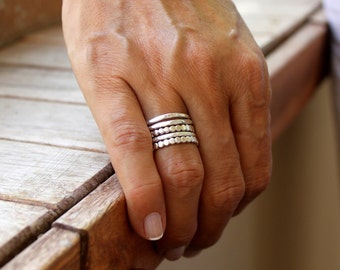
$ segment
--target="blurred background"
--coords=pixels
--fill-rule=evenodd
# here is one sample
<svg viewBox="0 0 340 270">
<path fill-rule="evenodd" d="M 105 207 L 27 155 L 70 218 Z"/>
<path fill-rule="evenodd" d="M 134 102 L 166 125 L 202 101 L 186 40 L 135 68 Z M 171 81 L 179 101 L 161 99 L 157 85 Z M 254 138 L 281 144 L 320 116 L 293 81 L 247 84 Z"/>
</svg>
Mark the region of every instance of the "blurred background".
<svg viewBox="0 0 340 270">
<path fill-rule="evenodd" d="M 180 270 L 184 269 L 207 270 L 319 270 L 340 270 L 340 179 L 338 175 L 339 161 L 337 154 L 336 132 L 334 122 L 330 81 L 326 80 L 296 120 L 274 145 L 273 154 L 274 167 L 272 181 L 268 189 L 251 205 L 240 215 L 231 221 L 222 238 L 214 247 L 202 252 L 199 256 L 192 259 L 183 258 L 175 262 L 164 261 L 158 269 L 163 270 Z"/>
</svg>

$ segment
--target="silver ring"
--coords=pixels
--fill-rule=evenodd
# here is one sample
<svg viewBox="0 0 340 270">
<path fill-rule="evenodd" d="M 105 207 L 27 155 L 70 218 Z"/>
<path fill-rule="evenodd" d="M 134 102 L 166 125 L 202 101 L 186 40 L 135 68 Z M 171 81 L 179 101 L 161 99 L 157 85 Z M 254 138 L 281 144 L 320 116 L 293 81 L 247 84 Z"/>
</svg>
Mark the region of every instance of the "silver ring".
<svg viewBox="0 0 340 270">
<path fill-rule="evenodd" d="M 179 137 L 185 137 L 187 136 L 196 137 L 195 133 L 191 132 L 172 132 L 174 133 L 170 133 L 162 135 L 157 136 L 152 138 L 154 143 L 155 142 L 164 141 L 164 140 Z"/>
<path fill-rule="evenodd" d="M 177 132 L 194 132 L 194 128 L 193 125 L 185 124 L 181 124 L 183 125 L 178 125 L 168 126 L 154 130 L 150 130 L 152 137 L 158 136 L 170 133 Z"/>
<path fill-rule="evenodd" d="M 191 120 L 189 115 L 184 113 L 167 113 L 155 117 L 147 121 L 148 126 L 150 131 L 153 143 L 153 149 L 156 150 L 168 146 L 176 144 L 188 143 L 192 143 L 198 146 L 198 142 L 192 120 Z"/>
<path fill-rule="evenodd" d="M 159 122 L 158 122 L 149 126 L 150 131 L 151 130 L 154 130 L 165 127 L 179 125 L 184 125 L 188 124 L 190 125 L 192 124 L 192 120 L 188 118 L 189 119 L 181 119 L 171 120 L 167 120 Z"/>
<path fill-rule="evenodd" d="M 164 140 L 157 142 L 156 142 L 153 144 L 154 150 L 157 150 L 164 147 L 176 144 L 183 143 L 192 143 L 198 145 L 198 141 L 196 137 L 197 136 L 185 136 L 181 137 L 177 137 Z"/>
<path fill-rule="evenodd" d="M 190 116 L 188 114 L 182 113 L 167 113 L 155 117 L 147 121 L 147 125 L 149 126 L 158 122 L 165 121 L 163 120 L 176 119 L 190 119 Z"/>
</svg>

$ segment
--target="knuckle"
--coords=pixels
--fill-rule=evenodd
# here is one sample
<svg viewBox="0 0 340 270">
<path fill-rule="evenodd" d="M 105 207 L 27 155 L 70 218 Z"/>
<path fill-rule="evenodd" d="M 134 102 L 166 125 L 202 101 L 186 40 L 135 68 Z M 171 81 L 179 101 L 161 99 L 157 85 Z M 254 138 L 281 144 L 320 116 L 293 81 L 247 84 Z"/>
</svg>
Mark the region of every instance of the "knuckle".
<svg viewBox="0 0 340 270">
<path fill-rule="evenodd" d="M 261 82 L 266 81 L 268 77 L 267 74 L 267 68 L 265 60 L 263 55 L 262 54 L 255 51 L 251 51 L 249 50 L 246 52 L 242 53 L 240 61 L 240 67 L 242 71 L 243 71 L 245 76 L 247 76 L 247 80 L 251 82 L 252 83 L 257 83 Z"/>
<path fill-rule="evenodd" d="M 264 191 L 268 186 L 270 182 L 270 176 L 266 176 L 268 177 L 262 177 L 262 178 L 251 182 L 246 186 L 245 197 L 249 199 L 247 200 L 251 200 L 256 197 Z"/>
<path fill-rule="evenodd" d="M 108 39 L 108 35 L 104 35 L 103 33 L 94 33 L 96 34 L 91 34 L 88 38 L 86 43 L 84 46 L 84 57 L 86 57 L 87 63 L 92 64 L 90 65 L 96 66 L 96 64 L 100 63 L 109 55 L 108 53 L 108 49 L 110 48 Z"/>
<path fill-rule="evenodd" d="M 261 71 L 266 64 L 263 54 L 258 50 L 256 50 L 248 48 L 244 48 L 244 49 L 240 51 L 240 62 L 242 69 L 247 69 L 245 70 L 255 72 L 259 71 L 261 74 Z"/>
<path fill-rule="evenodd" d="M 135 181 L 131 181 L 124 189 L 124 193 L 127 199 L 128 198 L 130 202 L 138 202 L 143 201 L 144 197 L 146 199 L 149 193 L 150 194 L 154 194 L 156 190 L 161 190 L 161 183 L 157 182 L 142 183 L 138 183 Z"/>
<path fill-rule="evenodd" d="M 211 207 L 215 209 L 220 209 L 221 211 L 230 212 L 234 211 L 234 210 L 243 197 L 245 193 L 245 186 L 243 182 L 238 183 L 240 184 L 229 186 L 224 189 L 220 190 L 212 195 L 210 195 L 207 202 L 210 206 Z"/>
<path fill-rule="evenodd" d="M 113 59 L 112 46 L 110 46 L 110 42 L 107 35 L 101 34 L 95 34 L 91 33 L 86 35 L 82 38 L 83 42 L 77 41 L 76 46 L 72 43 L 67 45 L 67 52 L 69 56 L 70 60 L 72 64 L 72 68 L 76 75 L 82 72 L 85 72 L 89 74 L 88 79 L 95 78 L 100 82 L 103 80 L 107 80 L 108 75 L 113 69 L 113 63 L 117 62 L 117 60 Z"/>
<path fill-rule="evenodd" d="M 173 187 L 177 189 L 188 188 L 195 188 L 202 185 L 203 179 L 203 174 L 204 174 L 202 165 L 200 163 L 193 161 L 188 160 L 181 162 L 169 162 L 169 165 L 167 173 L 167 182 Z"/>
<path fill-rule="evenodd" d="M 241 95 L 237 97 L 246 97 L 249 106 L 253 109 L 257 110 L 266 111 L 269 109 L 271 98 L 271 89 L 268 72 L 267 66 L 264 58 L 261 52 L 254 51 L 249 49 L 239 53 L 238 63 L 239 61 L 237 72 L 242 75 L 243 80 L 240 82 L 239 87 Z"/>
<path fill-rule="evenodd" d="M 136 123 L 131 122 L 127 122 L 125 119 L 112 121 L 111 120 L 110 127 L 107 129 L 110 135 L 111 133 L 111 138 L 112 146 L 119 149 L 128 150 L 135 150 L 135 151 L 143 149 L 147 146 L 151 147 L 152 143 L 150 134 L 148 129 Z"/>
<path fill-rule="evenodd" d="M 217 52 L 213 48 L 213 42 L 209 41 L 203 40 L 201 38 L 189 33 L 187 37 L 187 45 L 184 51 L 184 56 L 185 62 L 189 68 L 193 69 L 194 71 L 199 70 L 211 71 L 212 73 L 214 70 L 214 64 Z"/>
<path fill-rule="evenodd" d="M 244 175 L 246 183 L 245 198 L 246 201 L 251 201 L 266 189 L 270 183 L 271 179 L 272 165 L 272 161 L 271 154 L 267 154 L 261 155 L 257 158 L 256 166 L 252 166 L 254 167 L 246 173 Z M 262 149 L 269 148 L 268 147 L 262 147 Z M 271 153 L 270 149 L 268 152 Z"/>
</svg>

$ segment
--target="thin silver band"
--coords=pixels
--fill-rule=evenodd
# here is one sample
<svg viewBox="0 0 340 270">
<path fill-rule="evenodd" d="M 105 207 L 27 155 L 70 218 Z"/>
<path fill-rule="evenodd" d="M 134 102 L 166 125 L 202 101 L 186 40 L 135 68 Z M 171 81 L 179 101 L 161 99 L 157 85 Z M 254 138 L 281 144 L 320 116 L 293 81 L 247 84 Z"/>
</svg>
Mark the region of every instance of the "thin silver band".
<svg viewBox="0 0 340 270">
<path fill-rule="evenodd" d="M 165 121 L 163 120 L 176 119 L 190 119 L 190 116 L 188 114 L 182 113 L 167 113 L 155 117 L 147 121 L 147 125 L 149 126 L 158 122 Z"/>
<path fill-rule="evenodd" d="M 180 125 L 187 124 L 192 124 L 192 120 L 188 118 L 189 119 L 183 119 L 167 120 L 155 123 L 155 124 L 149 126 L 150 131 L 151 130 L 154 130 L 165 127 L 170 126 Z"/>
</svg>

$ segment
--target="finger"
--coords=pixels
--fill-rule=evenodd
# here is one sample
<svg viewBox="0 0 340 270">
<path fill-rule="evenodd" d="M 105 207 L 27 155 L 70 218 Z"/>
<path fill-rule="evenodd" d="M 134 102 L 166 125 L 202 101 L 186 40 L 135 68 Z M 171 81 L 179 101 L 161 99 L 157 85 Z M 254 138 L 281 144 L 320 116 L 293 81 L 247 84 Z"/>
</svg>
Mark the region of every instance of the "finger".
<svg viewBox="0 0 340 270">
<path fill-rule="evenodd" d="M 235 214 L 239 213 L 265 189 L 270 181 L 272 161 L 271 154 L 270 112 L 270 88 L 269 81 L 266 74 L 266 68 L 264 67 L 261 69 L 254 69 L 250 72 L 244 73 L 251 77 L 246 80 L 252 83 L 245 86 L 246 93 L 238 97 L 231 105 L 232 125 L 238 150 L 240 154 L 240 160 L 245 182 L 245 194 L 236 211 Z M 252 63 L 251 66 L 259 66 L 258 63 Z"/>
<path fill-rule="evenodd" d="M 155 160 L 162 180 L 165 197 L 167 213 L 167 228 L 163 238 L 157 244 L 159 252 L 164 254 L 167 259 L 172 260 L 178 259 L 184 251 L 184 247 L 189 244 L 196 231 L 197 225 L 197 216 L 199 200 L 203 178 L 203 166 L 197 146 L 194 144 L 175 144 L 155 151 Z M 166 91 L 166 97 L 160 97 L 157 99 L 158 94 L 153 94 L 152 104 L 150 104 L 150 99 L 141 98 L 145 114 L 149 118 L 169 112 L 182 112 L 186 113 L 186 106 L 177 94 L 170 91 Z"/>
<path fill-rule="evenodd" d="M 233 134 L 229 121 L 229 115 L 227 109 L 221 109 L 215 112 L 207 107 L 201 110 L 201 116 L 194 115 L 193 118 L 199 117 L 201 119 L 197 124 L 197 129 L 198 135 L 201 141 L 200 148 L 201 156 L 203 160 L 205 176 L 201 194 L 198 221 L 198 228 L 194 238 L 191 242 L 186 254 L 189 255 L 201 249 L 206 248 L 216 243 L 244 194 L 244 183 L 243 176 L 239 160 L 239 155 L 236 146 Z M 214 104 L 220 108 L 226 108 L 227 106 L 222 106 L 222 101 L 221 104 Z"/>
<path fill-rule="evenodd" d="M 141 110 L 140 105 L 134 93 L 126 82 L 119 78 L 111 78 L 109 82 L 96 85 L 97 89 L 91 92 L 91 97 L 89 101 L 91 109 L 100 129 L 107 147 L 112 163 L 123 189 L 126 198 L 129 218 L 134 230 L 145 239 L 154 240 L 161 238 L 165 229 L 166 219 L 165 207 L 162 184 L 161 180 L 154 162 L 151 137 Z"/>
<path fill-rule="evenodd" d="M 192 144 L 176 145 L 162 149 L 156 153 L 156 159 L 163 183 L 167 208 L 167 229 L 164 237 L 157 246 L 161 251 L 165 248 L 166 252 L 165 255 L 168 260 L 177 260 L 184 253 L 184 247 L 188 245 L 196 232 L 197 224 L 197 216 L 200 194 L 203 178 L 203 168 L 199 154 L 196 146 Z"/>
</svg>

